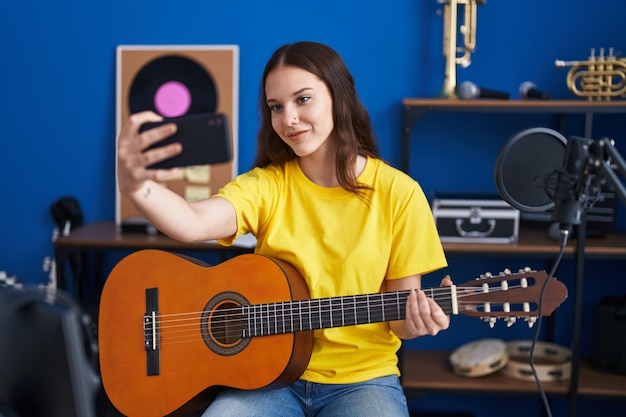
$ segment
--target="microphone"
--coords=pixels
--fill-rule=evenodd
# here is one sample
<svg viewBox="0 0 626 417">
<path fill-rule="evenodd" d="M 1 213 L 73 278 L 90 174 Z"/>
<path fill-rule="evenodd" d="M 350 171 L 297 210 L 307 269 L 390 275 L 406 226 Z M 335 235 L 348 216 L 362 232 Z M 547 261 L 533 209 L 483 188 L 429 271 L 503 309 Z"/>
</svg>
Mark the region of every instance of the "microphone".
<svg viewBox="0 0 626 417">
<path fill-rule="evenodd" d="M 529 81 L 525 81 L 520 85 L 519 89 L 519 93 L 522 98 L 527 99 L 533 99 L 548 100 L 550 97 L 549 93 L 539 90 L 533 82 Z"/>
<path fill-rule="evenodd" d="M 509 99 L 510 96 L 508 92 L 503 92 L 479 87 L 475 84 L 469 81 L 465 81 L 457 87 L 457 93 L 459 98 L 466 99 L 486 98 L 503 99 Z"/>
<path fill-rule="evenodd" d="M 573 225 L 580 225 L 581 219 L 589 193 L 588 189 L 591 178 L 588 170 L 590 140 L 576 137 L 571 137 L 567 144 L 562 168 L 558 169 L 557 180 L 554 195 L 554 207 L 552 220 L 560 224 L 560 229 L 570 231 Z"/>
</svg>

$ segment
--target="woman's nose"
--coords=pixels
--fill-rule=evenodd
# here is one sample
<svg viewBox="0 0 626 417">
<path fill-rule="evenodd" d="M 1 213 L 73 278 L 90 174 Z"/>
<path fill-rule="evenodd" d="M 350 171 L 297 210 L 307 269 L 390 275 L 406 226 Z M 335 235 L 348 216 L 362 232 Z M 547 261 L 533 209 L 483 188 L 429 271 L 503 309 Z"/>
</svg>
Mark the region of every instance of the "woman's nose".
<svg viewBox="0 0 626 417">
<path fill-rule="evenodd" d="M 291 110 L 289 111 L 285 111 L 284 114 L 284 123 L 289 126 L 293 125 L 298 123 L 298 116 L 297 111 Z"/>
</svg>

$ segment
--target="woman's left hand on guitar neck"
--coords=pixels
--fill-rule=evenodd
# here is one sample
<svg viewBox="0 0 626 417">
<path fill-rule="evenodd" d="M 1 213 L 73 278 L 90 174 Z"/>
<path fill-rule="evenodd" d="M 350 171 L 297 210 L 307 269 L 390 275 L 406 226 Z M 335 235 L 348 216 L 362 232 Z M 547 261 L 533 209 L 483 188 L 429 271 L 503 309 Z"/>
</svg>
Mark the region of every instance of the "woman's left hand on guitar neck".
<svg viewBox="0 0 626 417">
<path fill-rule="evenodd" d="M 386 281 L 386 285 L 387 291 L 398 291 L 411 289 L 406 305 L 406 320 L 390 322 L 390 326 L 393 332 L 399 337 L 403 339 L 412 339 L 420 336 L 429 335 L 436 335 L 439 331 L 446 330 L 449 326 L 450 322 L 450 318 L 433 299 L 427 296 L 421 289 L 421 276 L 417 275 L 400 279 Z M 453 284 L 450 276 L 445 276 L 441 282 L 441 286 L 450 286 Z"/>
</svg>

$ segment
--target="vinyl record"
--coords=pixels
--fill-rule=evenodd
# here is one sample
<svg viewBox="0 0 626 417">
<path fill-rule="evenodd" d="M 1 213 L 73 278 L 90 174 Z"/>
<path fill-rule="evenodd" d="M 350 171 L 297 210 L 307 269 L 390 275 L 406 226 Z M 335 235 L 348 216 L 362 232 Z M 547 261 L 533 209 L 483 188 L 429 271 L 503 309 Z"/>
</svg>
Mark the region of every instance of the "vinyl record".
<svg viewBox="0 0 626 417">
<path fill-rule="evenodd" d="M 129 109 L 132 114 L 150 109 L 164 117 L 178 117 L 190 114 L 216 112 L 218 99 L 216 85 L 210 74 L 199 64 L 193 60 L 183 56 L 175 55 L 167 55 L 155 59 L 149 62 L 137 73 L 130 86 L 128 98 Z"/>
<path fill-rule="evenodd" d="M 562 165 L 567 143 L 567 139 L 558 132 L 547 128 L 531 128 L 519 132 L 510 138 L 500 152 L 496 161 L 494 172 L 495 181 L 498 191 L 502 198 L 514 207 L 522 211 L 531 212 L 541 212 L 553 208 L 554 202 L 552 197 L 556 172 Z"/>
</svg>

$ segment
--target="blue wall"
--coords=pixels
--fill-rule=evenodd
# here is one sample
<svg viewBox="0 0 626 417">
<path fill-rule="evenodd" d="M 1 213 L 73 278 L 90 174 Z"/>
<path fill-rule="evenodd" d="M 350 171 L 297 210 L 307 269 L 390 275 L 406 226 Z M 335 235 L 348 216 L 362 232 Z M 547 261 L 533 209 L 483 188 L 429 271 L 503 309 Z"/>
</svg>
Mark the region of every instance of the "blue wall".
<svg viewBox="0 0 626 417">
<path fill-rule="evenodd" d="M 0 176 L 2 195 L 0 270 L 9 270 L 25 281 L 42 281 L 41 260 L 52 252 L 51 232 L 54 225 L 48 212 L 49 204 L 64 194 L 78 197 L 87 221 L 114 219 L 115 97 L 115 47 L 119 44 L 236 44 L 240 45 L 240 170 L 251 166 L 257 124 L 256 101 L 260 73 L 270 53 L 283 43 L 304 39 L 326 42 L 341 53 L 356 78 L 360 93 L 371 114 L 385 159 L 399 165 L 401 99 L 408 97 L 433 97 L 442 86 L 444 63 L 441 51 L 442 22 L 437 1 L 400 0 L 389 3 L 366 1 L 353 8 L 352 3 L 322 0 L 314 4 L 283 3 L 192 1 L 187 2 L 114 0 L 94 3 L 63 0 L 34 6 L 29 2 L 0 2 L 0 38 L 3 42 L 0 77 L 3 81 L 0 104 L 2 172 Z M 622 24 L 626 4 L 612 0 L 597 0 L 592 8 L 582 2 L 529 0 L 522 2 L 491 1 L 478 9 L 478 48 L 468 69 L 459 69 L 458 81 L 471 80 L 482 86 L 507 91 L 516 97 L 519 84 L 528 79 L 552 93 L 554 98 L 572 98 L 564 83 L 566 71 L 554 68 L 553 59 L 585 59 L 591 47 L 613 46 L 626 49 L 624 35 L 614 35 Z M 474 118 L 448 135 L 469 135 L 467 141 L 475 142 L 474 136 L 485 137 L 488 142 L 473 144 L 472 166 L 482 167 L 485 175 L 462 176 L 455 167 L 467 162 L 467 150 L 456 152 L 453 148 L 443 155 L 447 163 L 418 168 L 412 173 L 428 191 L 440 183 L 455 188 L 492 187 L 491 171 L 494 156 L 506 138 L 520 127 L 498 122 L 499 131 L 491 133 L 492 119 Z M 419 128 L 438 136 L 442 126 L 450 126 L 450 115 L 425 121 Z M 626 142 L 626 126 L 618 124 L 609 134 Z M 520 124 L 535 126 L 531 119 Z M 436 182 L 428 183 L 436 172 Z"/>
<path fill-rule="evenodd" d="M 0 39 L 2 43 L 0 113 L 1 196 L 0 239 L 0 270 L 10 271 L 26 282 L 37 283 L 47 279 L 41 268 L 43 257 L 52 255 L 50 203 L 67 194 L 79 198 L 87 221 L 115 219 L 115 47 L 120 44 L 236 44 L 240 46 L 239 168 L 245 171 L 252 163 L 257 125 L 256 101 L 260 75 L 270 52 L 284 43 L 306 39 L 330 44 L 344 57 L 356 80 L 362 98 L 370 112 L 385 159 L 399 166 L 402 98 L 435 97 L 443 83 L 442 20 L 436 0 L 413 0 L 346 2 L 322 0 L 315 2 L 204 1 L 124 0 L 93 2 L 62 0 L 56 2 L 6 1 L 0 2 Z M 626 2 L 615 0 L 578 1 L 562 0 L 490 1 L 478 11 L 478 46 L 469 68 L 458 70 L 458 81 L 470 80 L 485 87 L 507 91 L 516 99 L 519 83 L 530 79 L 557 99 L 573 99 L 565 84 L 566 69 L 554 68 L 554 59 L 585 60 L 591 48 L 614 46 L 618 51 L 626 49 L 626 37 L 622 31 Z M 495 190 L 492 177 L 494 159 L 505 140 L 522 128 L 552 125 L 553 118 L 523 115 L 494 116 L 433 114 L 418 122 L 419 144 L 413 147 L 411 173 L 429 193 L 438 189 Z M 626 153 L 626 124 L 623 116 L 597 116 L 593 137 L 610 136 L 619 141 L 621 153 Z M 451 257 L 451 269 L 464 275 L 459 281 L 481 272 L 495 260 L 478 261 Z M 447 348 L 477 334 L 453 333 L 434 344 Z M 568 134 L 582 134 L 582 117 L 568 116 Z M 590 265 L 624 278 L 622 263 Z M 626 215 L 620 202 L 619 226 L 626 230 Z M 586 283 L 594 288 L 603 280 L 592 277 Z M 564 271 L 573 271 L 566 261 Z"/>
</svg>

